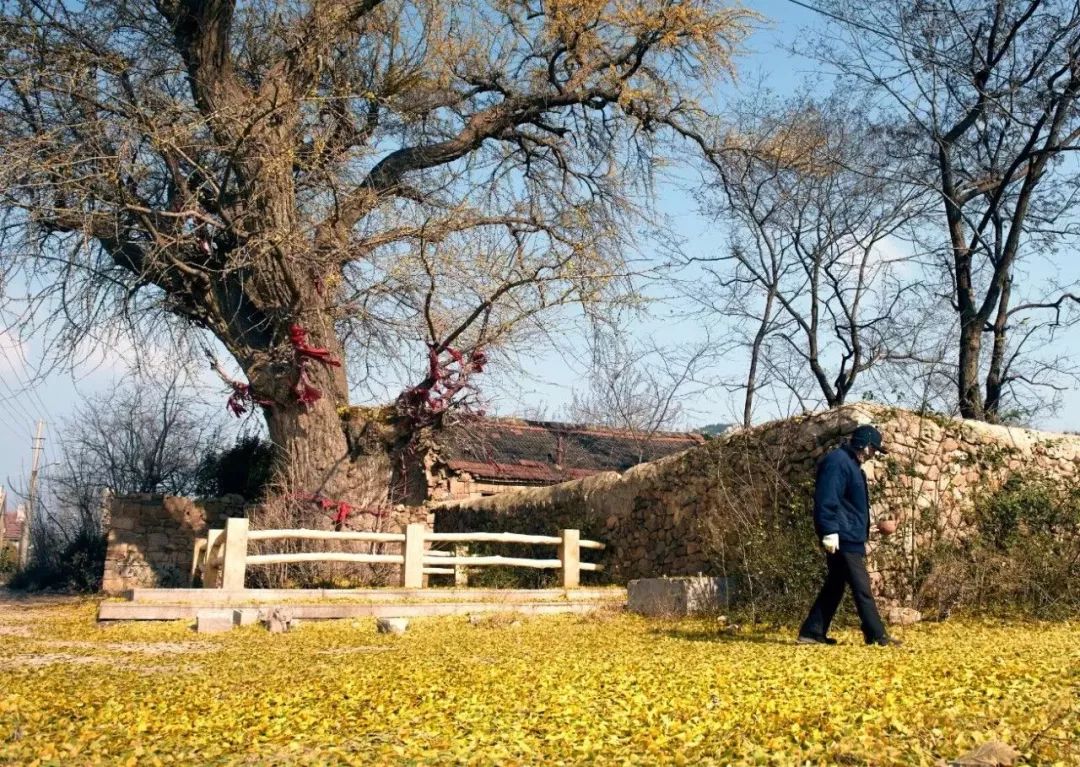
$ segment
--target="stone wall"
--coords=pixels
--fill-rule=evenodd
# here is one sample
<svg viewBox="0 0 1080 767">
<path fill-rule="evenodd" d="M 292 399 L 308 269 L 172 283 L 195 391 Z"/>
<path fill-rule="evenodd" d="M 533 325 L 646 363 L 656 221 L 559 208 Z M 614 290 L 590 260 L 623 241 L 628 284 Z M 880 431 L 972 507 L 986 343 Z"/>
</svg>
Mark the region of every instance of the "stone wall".
<svg viewBox="0 0 1080 767">
<path fill-rule="evenodd" d="M 632 578 L 702 574 L 720 575 L 710 547 L 709 514 L 753 501 L 755 484 L 766 494 L 770 485 L 783 488 L 796 508 L 808 509 L 816 461 L 861 423 L 873 423 L 881 430 L 890 455 L 866 464 L 873 500 L 872 519 L 896 518 L 899 531 L 885 542 L 874 533 L 869 549 L 878 590 L 900 592 L 900 583 L 882 583 L 882 573 L 916 568 L 920 551 L 940 537 L 962 535 L 974 493 L 991 491 L 1015 471 L 1072 477 L 1080 468 L 1080 437 L 1031 431 L 913 413 L 863 402 L 838 409 L 738 430 L 683 453 L 618 474 L 608 473 L 545 488 L 531 489 L 444 505 L 436 508 L 436 530 L 506 530 L 549 534 L 562 527 L 580 527 L 584 536 L 606 542 L 607 580 L 624 583 Z M 813 528 L 807 510 L 805 526 Z"/>
<path fill-rule="evenodd" d="M 160 588 L 187 587 L 191 585 L 191 568 L 195 541 L 212 528 L 223 528 L 228 517 L 246 516 L 251 510 L 239 496 L 194 501 L 183 497 L 152 495 L 137 495 L 113 498 L 107 523 L 107 548 L 102 590 L 111 595 L 138 587 Z M 378 514 L 357 511 L 347 521 L 348 529 L 400 532 L 411 522 L 424 522 L 430 527 L 434 522 L 432 512 L 424 507 L 400 507 Z"/>
<path fill-rule="evenodd" d="M 227 517 L 244 515 L 243 500 L 237 495 L 218 500 L 196 502 L 180 497 L 141 494 L 114 498 L 111 505 L 108 526 L 107 548 L 102 590 L 112 595 L 136 587 L 186 587 L 190 585 L 190 575 L 195 539 L 206 536 L 208 528 L 223 528 Z"/>
</svg>

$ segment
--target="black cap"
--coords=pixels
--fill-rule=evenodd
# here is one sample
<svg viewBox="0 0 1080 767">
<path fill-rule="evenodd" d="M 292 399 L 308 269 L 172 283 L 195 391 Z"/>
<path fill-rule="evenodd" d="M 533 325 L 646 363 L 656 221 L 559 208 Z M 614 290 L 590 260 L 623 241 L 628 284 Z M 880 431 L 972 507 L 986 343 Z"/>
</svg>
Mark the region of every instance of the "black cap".
<svg viewBox="0 0 1080 767">
<path fill-rule="evenodd" d="M 870 446 L 874 447 L 877 451 L 883 454 L 888 454 L 887 450 L 883 448 L 881 433 L 874 427 L 870 425 L 859 425 L 852 433 L 850 439 L 851 446 L 856 449 Z"/>
</svg>

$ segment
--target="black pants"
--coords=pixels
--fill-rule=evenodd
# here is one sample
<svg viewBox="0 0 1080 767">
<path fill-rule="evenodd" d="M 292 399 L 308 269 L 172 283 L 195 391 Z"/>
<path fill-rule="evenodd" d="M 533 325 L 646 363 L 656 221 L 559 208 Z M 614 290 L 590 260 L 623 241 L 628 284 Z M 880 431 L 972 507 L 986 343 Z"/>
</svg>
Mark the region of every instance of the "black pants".
<svg viewBox="0 0 1080 767">
<path fill-rule="evenodd" d="M 823 586 L 800 631 L 801 636 L 821 637 L 826 635 L 844 592 L 845 585 L 850 586 L 865 640 L 869 643 L 887 635 L 878 612 L 871 590 L 864 554 L 838 552 L 827 556 L 828 572 Z"/>
</svg>

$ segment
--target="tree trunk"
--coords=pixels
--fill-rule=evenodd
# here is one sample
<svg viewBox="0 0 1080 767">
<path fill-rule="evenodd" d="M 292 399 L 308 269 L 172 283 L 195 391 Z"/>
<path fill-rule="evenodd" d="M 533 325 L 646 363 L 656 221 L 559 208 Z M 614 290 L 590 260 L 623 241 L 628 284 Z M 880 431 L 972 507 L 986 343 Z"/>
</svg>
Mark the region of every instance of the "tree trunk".
<svg viewBox="0 0 1080 767">
<path fill-rule="evenodd" d="M 276 481 L 281 492 L 301 497 L 317 495 L 336 500 L 350 500 L 349 483 L 350 456 L 339 409 L 348 405 L 348 388 L 343 366 L 343 350 L 327 316 L 307 319 L 311 326 L 303 326 L 308 333 L 306 342 L 309 347 L 325 349 L 329 358 L 342 364 L 337 366 L 300 353 L 287 342 L 277 345 L 275 354 L 259 354 L 245 368 L 255 397 L 269 401 L 263 408 L 270 439 L 276 450 Z M 301 402 L 297 384 L 307 384 L 320 395 L 312 402 Z M 276 336 L 288 338 L 288 334 L 279 332 Z M 332 330 L 320 332 L 320 326 Z"/>
<path fill-rule="evenodd" d="M 993 328 L 993 343 L 989 368 L 986 380 L 986 398 L 984 410 L 987 422 L 1000 423 L 1001 419 L 1000 411 L 1005 381 L 1005 359 L 1007 344 L 1007 324 L 1012 280 L 1010 276 L 1004 283 L 999 298 L 998 309 Z"/>
<path fill-rule="evenodd" d="M 757 389 L 757 374 L 762 346 L 768 333 L 777 287 L 775 283 L 770 286 L 760 323 L 752 344 L 750 365 L 747 377 L 746 390 L 744 401 L 743 427 L 750 428 L 755 394 Z"/>
<path fill-rule="evenodd" d="M 270 438 L 277 451 L 275 478 L 285 491 L 302 496 L 318 495 L 343 500 L 348 496 L 347 478 L 349 466 L 348 447 L 337 410 L 338 406 L 334 398 L 325 396 L 308 407 L 291 404 L 287 407 L 275 406 L 266 409 L 266 420 Z"/>
<path fill-rule="evenodd" d="M 962 418 L 982 420 L 984 417 L 984 407 L 979 377 L 979 362 L 981 350 L 982 328 L 976 318 L 962 322 L 960 329 L 958 375 L 959 408 Z"/>
</svg>

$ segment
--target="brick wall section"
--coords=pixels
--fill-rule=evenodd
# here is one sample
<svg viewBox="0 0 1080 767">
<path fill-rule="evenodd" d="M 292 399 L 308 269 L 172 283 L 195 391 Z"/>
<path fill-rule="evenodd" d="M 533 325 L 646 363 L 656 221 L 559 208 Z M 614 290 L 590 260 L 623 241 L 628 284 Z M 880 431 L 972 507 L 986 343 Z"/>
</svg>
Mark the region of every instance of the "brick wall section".
<svg viewBox="0 0 1080 767">
<path fill-rule="evenodd" d="M 228 517 L 243 516 L 249 511 L 239 496 L 195 501 L 184 497 L 152 495 L 136 495 L 113 498 L 108 521 L 107 548 L 102 588 L 105 593 L 117 594 L 136 587 L 162 588 L 188 587 L 195 540 L 206 536 L 208 529 L 223 528 Z M 354 513 L 348 520 L 349 529 L 400 532 L 411 522 L 424 522 L 430 527 L 434 521 L 431 511 L 424 507 L 402 507 L 377 517 L 369 513 Z"/>
<path fill-rule="evenodd" d="M 1080 438 L 912 413 L 866 403 L 740 430 L 680 454 L 634 468 L 622 474 L 608 473 L 545 488 L 536 488 L 436 507 L 437 530 L 502 530 L 550 533 L 562 527 L 580 527 L 584 536 L 606 542 L 607 579 L 621 583 L 633 578 L 715 573 L 710 558 L 705 520 L 720 504 L 719 498 L 741 482 L 769 482 L 780 478 L 794 500 L 806 504 L 817 460 L 861 423 L 875 423 L 892 453 L 866 465 L 873 501 L 872 518 L 894 517 L 900 530 L 885 543 L 871 538 L 871 569 L 902 572 L 935 537 L 962 535 L 974 493 L 991 491 L 1014 471 L 1072 477 L 1080 470 Z M 878 590 L 900 593 L 903 584 L 882 584 L 878 575 Z"/>
</svg>

